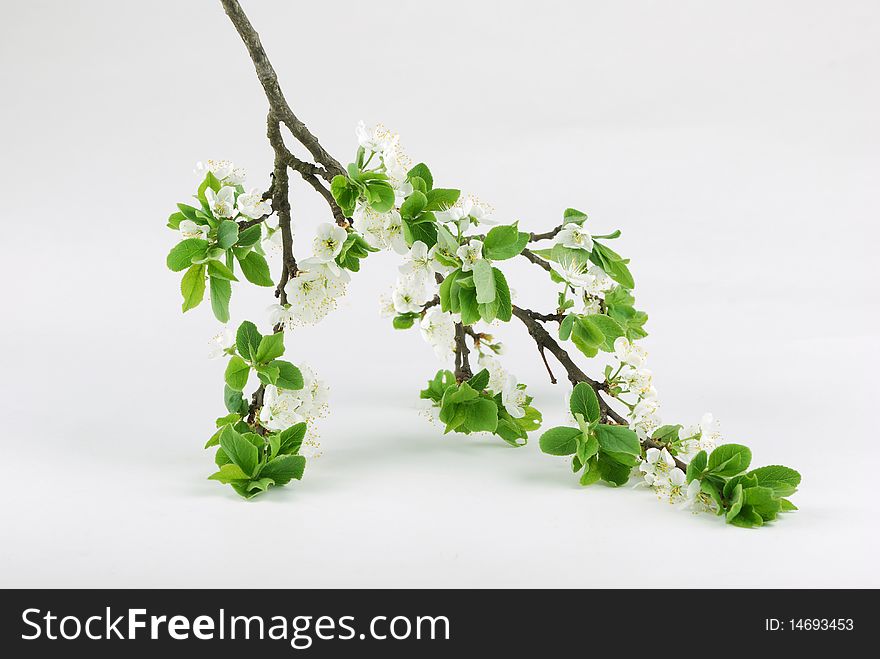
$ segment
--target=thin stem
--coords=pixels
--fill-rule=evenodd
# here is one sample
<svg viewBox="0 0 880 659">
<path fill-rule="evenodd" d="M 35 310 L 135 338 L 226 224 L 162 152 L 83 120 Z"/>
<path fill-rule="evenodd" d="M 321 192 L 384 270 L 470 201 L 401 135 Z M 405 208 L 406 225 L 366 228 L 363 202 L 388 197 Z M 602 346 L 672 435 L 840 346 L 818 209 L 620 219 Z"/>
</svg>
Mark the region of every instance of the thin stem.
<svg viewBox="0 0 880 659">
<path fill-rule="evenodd" d="M 311 154 L 315 160 L 326 168 L 327 180 L 338 174 L 345 174 L 341 164 L 328 153 L 320 144 L 318 140 L 305 125 L 293 112 L 285 98 L 278 81 L 276 72 L 270 62 L 257 33 L 237 0 L 221 0 L 224 9 L 245 45 L 252 61 L 258 77 L 273 113 L 286 125 L 293 135 Z"/>
<path fill-rule="evenodd" d="M 466 342 L 466 333 L 463 323 L 455 323 L 455 377 L 457 382 L 462 382 L 471 378 L 473 375 L 469 362 L 469 349 Z"/>
</svg>

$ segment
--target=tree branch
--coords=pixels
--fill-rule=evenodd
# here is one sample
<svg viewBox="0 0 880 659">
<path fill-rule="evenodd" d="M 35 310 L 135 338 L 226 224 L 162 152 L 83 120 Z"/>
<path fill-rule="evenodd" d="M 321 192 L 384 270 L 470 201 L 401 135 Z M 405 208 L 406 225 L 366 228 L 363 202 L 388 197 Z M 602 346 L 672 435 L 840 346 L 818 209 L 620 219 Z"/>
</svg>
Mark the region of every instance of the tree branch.
<svg viewBox="0 0 880 659">
<path fill-rule="evenodd" d="M 554 238 L 564 226 L 560 225 L 549 231 L 544 233 L 536 233 L 532 232 L 530 235 L 530 242 L 540 241 Z"/>
<path fill-rule="evenodd" d="M 473 375 L 469 362 L 469 350 L 467 346 L 465 329 L 463 324 L 459 322 L 455 324 L 455 375 L 456 381 L 460 383 L 471 378 Z"/>
<path fill-rule="evenodd" d="M 533 253 L 530 249 L 524 248 L 520 254 L 527 259 L 533 263 L 541 267 L 547 271 L 551 273 L 552 269 L 549 262 Z"/>
<path fill-rule="evenodd" d="M 345 174 L 341 164 L 330 155 L 320 144 L 318 140 L 293 112 L 285 98 L 278 82 L 277 75 L 268 58 L 257 33 L 237 0 L 221 0 L 224 9 L 246 47 L 273 113 L 286 125 L 296 139 L 310 152 L 317 162 L 325 167 L 327 180 L 338 174 Z"/>
</svg>

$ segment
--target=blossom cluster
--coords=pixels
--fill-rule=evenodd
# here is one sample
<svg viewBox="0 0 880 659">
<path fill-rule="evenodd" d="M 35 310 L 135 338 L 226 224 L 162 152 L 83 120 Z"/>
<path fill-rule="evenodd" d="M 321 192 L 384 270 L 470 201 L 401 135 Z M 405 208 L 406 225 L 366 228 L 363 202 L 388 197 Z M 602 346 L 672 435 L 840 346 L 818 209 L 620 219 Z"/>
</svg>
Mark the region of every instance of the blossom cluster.
<svg viewBox="0 0 880 659">
<path fill-rule="evenodd" d="M 218 219 L 240 219 L 247 220 L 261 218 L 272 213 L 271 201 L 262 199 L 262 194 L 255 188 L 245 193 L 243 187 L 247 175 L 243 168 L 237 168 L 230 160 L 208 160 L 197 164 L 196 168 L 199 173 L 206 174 L 210 172 L 220 183 L 222 187 L 216 192 L 210 188 L 205 189 L 206 201 L 214 217 Z M 184 219 L 179 224 L 179 230 L 183 238 L 196 238 L 207 239 L 209 228 L 208 224 L 199 224 L 189 219 Z"/>
<path fill-rule="evenodd" d="M 263 405 L 259 414 L 260 423 L 266 428 L 273 431 L 279 431 L 302 422 L 311 422 L 326 415 L 329 401 L 329 388 L 324 381 L 319 379 L 313 369 L 304 365 L 300 367 L 304 383 L 303 388 L 295 390 L 285 390 L 273 385 L 267 385 L 264 392 Z"/>
</svg>

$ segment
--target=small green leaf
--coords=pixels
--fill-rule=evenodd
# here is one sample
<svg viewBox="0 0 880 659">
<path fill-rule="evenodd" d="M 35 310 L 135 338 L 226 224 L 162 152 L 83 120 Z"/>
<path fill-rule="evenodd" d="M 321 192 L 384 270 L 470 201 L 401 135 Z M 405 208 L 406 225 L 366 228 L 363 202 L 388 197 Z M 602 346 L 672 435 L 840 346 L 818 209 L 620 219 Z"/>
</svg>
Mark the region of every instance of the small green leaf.
<svg viewBox="0 0 880 659">
<path fill-rule="evenodd" d="M 230 359 L 224 374 L 225 382 L 230 388 L 239 392 L 243 390 L 246 385 L 250 371 L 250 367 L 239 355 L 233 355 Z"/>
<path fill-rule="evenodd" d="M 269 267 L 264 257 L 255 251 L 250 251 L 243 257 L 238 257 L 245 278 L 249 281 L 259 286 L 274 286 Z"/>
<path fill-rule="evenodd" d="M 496 297 L 495 279 L 492 267 L 486 259 L 479 259 L 473 265 L 473 279 L 476 286 L 476 301 L 480 304 L 485 304 L 493 302 Z"/>
<path fill-rule="evenodd" d="M 723 477 L 732 477 L 746 470 L 751 462 L 751 451 L 746 446 L 735 444 L 724 444 L 715 448 L 709 456 L 708 463 L 708 471 L 715 475 Z"/>
<path fill-rule="evenodd" d="M 527 244 L 530 237 L 528 233 L 520 232 L 515 224 L 493 227 L 487 234 L 484 241 L 483 252 L 486 258 L 493 260 L 502 260 L 512 258 L 520 254 Z"/>
<path fill-rule="evenodd" d="M 603 424 L 597 424 L 595 430 L 601 449 L 606 452 L 629 454 L 635 456 L 640 455 L 641 451 L 639 440 L 635 432 L 624 426 Z"/>
<path fill-rule="evenodd" d="M 445 189 L 440 188 L 429 190 L 426 195 L 426 205 L 423 210 L 430 211 L 440 211 L 445 210 L 454 205 L 460 197 L 460 190 L 452 189 Z"/>
<path fill-rule="evenodd" d="M 305 422 L 301 422 L 286 429 L 279 433 L 280 445 L 279 453 L 284 454 L 294 454 L 298 452 L 301 446 L 307 431 L 307 426 Z"/>
<path fill-rule="evenodd" d="M 539 439 L 539 446 L 543 452 L 552 455 L 562 456 L 573 455 L 577 449 L 577 439 L 581 434 L 580 428 L 560 427 L 554 427 L 544 432 Z"/>
<path fill-rule="evenodd" d="M 512 315 L 512 304 L 509 286 L 503 272 L 497 268 L 492 268 L 495 281 L 495 288 L 498 305 L 496 318 L 504 322 L 510 322 Z"/>
<path fill-rule="evenodd" d="M 686 473 L 687 481 L 690 482 L 695 479 L 701 479 L 707 466 L 708 458 L 706 450 L 702 450 L 694 456 L 688 464 Z"/>
<path fill-rule="evenodd" d="M 233 463 L 239 466 L 244 473 L 250 477 L 254 475 L 256 471 L 258 463 L 258 451 L 256 447 L 244 437 L 238 433 L 230 426 L 225 426 L 219 439 L 220 445 L 231 461 Z"/>
<path fill-rule="evenodd" d="M 284 354 L 284 336 L 283 332 L 279 332 L 268 335 L 262 337 L 259 344 L 255 357 L 255 361 L 261 363 L 267 363 L 279 357 Z"/>
<path fill-rule="evenodd" d="M 796 471 L 787 467 L 779 465 L 772 465 L 754 469 L 748 472 L 748 475 L 755 477 L 759 486 L 770 488 L 776 497 L 787 497 L 791 495 L 796 491 L 801 479 L 800 474 Z"/>
<path fill-rule="evenodd" d="M 427 165 L 423 163 L 419 163 L 409 170 L 407 177 L 409 179 L 416 177 L 420 177 L 425 183 L 429 191 L 433 188 L 433 177 Z"/>
<path fill-rule="evenodd" d="M 243 321 L 239 327 L 236 334 L 236 348 L 240 356 L 249 361 L 255 362 L 258 349 L 263 337 L 251 321 Z"/>
<path fill-rule="evenodd" d="M 281 486 L 287 484 L 293 479 L 300 480 L 303 475 L 306 463 L 306 459 L 302 456 L 296 455 L 281 455 L 269 461 L 261 470 L 259 474 L 261 478 L 271 478 L 276 486 Z"/>
<path fill-rule="evenodd" d="M 226 219 L 221 221 L 218 227 L 217 239 L 219 247 L 225 250 L 235 245 L 239 237 L 239 228 L 237 222 Z"/>
<path fill-rule="evenodd" d="M 470 431 L 475 432 L 485 431 L 488 432 L 495 432 L 498 421 L 498 409 L 496 404 L 493 400 L 486 398 L 478 398 L 465 406 L 466 413 L 465 420 L 465 424 Z"/>
<path fill-rule="evenodd" d="M 167 267 L 171 270 L 177 272 L 185 270 L 193 265 L 193 258 L 202 258 L 206 253 L 209 245 L 208 241 L 196 238 L 190 238 L 182 241 L 175 245 L 169 253 L 166 259 Z"/>
<path fill-rule="evenodd" d="M 585 382 L 581 382 L 576 385 L 573 390 L 570 399 L 570 409 L 573 414 L 582 414 L 588 421 L 595 421 L 599 419 L 600 415 L 600 407 L 597 395 L 591 386 Z"/>
<path fill-rule="evenodd" d="M 210 279 L 210 297 L 212 309 L 215 316 L 220 322 L 225 323 L 229 321 L 229 305 L 231 298 L 231 286 L 230 282 L 224 279 L 219 279 L 212 276 Z"/>
<path fill-rule="evenodd" d="M 185 312 L 199 305 L 203 300 L 206 287 L 205 269 L 205 265 L 192 265 L 186 272 L 181 281 L 181 291 L 183 298 L 182 310 Z"/>
<path fill-rule="evenodd" d="M 211 480 L 216 480 L 222 483 L 227 484 L 237 481 L 246 481 L 249 477 L 238 465 L 231 463 L 226 463 L 221 466 L 217 472 L 208 477 Z"/>
<path fill-rule="evenodd" d="M 411 219 L 419 215 L 425 208 L 427 204 L 427 196 L 418 190 L 414 190 L 404 201 L 400 208 L 400 214 L 403 219 Z"/>
<path fill-rule="evenodd" d="M 224 385 L 224 404 L 227 410 L 232 413 L 241 413 L 243 409 L 247 409 L 247 404 L 242 395 L 242 391 L 233 389 L 226 385 Z"/>
<path fill-rule="evenodd" d="M 287 390 L 298 390 L 303 388 L 304 384 L 303 376 L 299 368 L 289 362 L 275 359 L 269 365 L 278 369 L 278 376 L 275 384 L 280 388 Z"/>
<path fill-rule="evenodd" d="M 470 387 L 477 391 L 483 391 L 487 386 L 490 379 L 490 375 L 488 370 L 484 368 L 470 378 L 467 383 Z"/>
<path fill-rule="evenodd" d="M 211 260 L 206 262 L 208 275 L 212 277 L 229 281 L 238 281 L 231 269 L 221 262 L 216 260 Z"/>
</svg>

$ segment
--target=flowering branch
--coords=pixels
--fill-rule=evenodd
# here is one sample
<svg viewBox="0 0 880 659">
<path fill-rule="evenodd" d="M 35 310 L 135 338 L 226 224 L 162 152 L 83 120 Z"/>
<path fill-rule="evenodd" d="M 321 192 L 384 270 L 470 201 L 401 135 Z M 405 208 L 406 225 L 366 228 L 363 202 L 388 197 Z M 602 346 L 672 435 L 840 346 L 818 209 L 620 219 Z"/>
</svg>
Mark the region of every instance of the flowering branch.
<svg viewBox="0 0 880 659">
<path fill-rule="evenodd" d="M 522 446 L 543 420 L 526 388 L 497 359 L 504 346 L 491 333 L 477 330 L 476 323 L 506 323 L 515 317 L 528 329 L 553 385 L 557 382 L 546 356 L 548 352 L 562 365 L 573 388 L 568 403 L 576 425 L 547 429 L 539 439 L 543 453 L 568 457 L 583 486 L 599 481 L 622 486 L 635 475 L 664 497 L 717 513 L 736 526 L 758 527 L 795 507 L 789 500 L 801 477 L 788 467 L 772 466 L 749 470 L 751 450 L 738 444 L 723 444 L 710 414 L 694 426 L 662 425 L 652 372 L 644 367 L 647 355 L 638 341 L 646 336 L 647 314 L 635 308 L 634 281 L 628 262 L 605 243 L 620 237 L 620 230 L 597 236 L 586 229 L 587 215 L 571 207 L 564 211 L 562 224 L 544 233 L 523 232 L 516 222 L 476 233 L 473 228 L 494 224 L 491 207 L 456 189 L 437 187 L 426 163 L 412 164 L 395 134 L 380 126 L 369 131 L 362 122 L 356 129 L 359 146 L 354 160 L 344 169 L 290 109 L 258 36 L 236 0 L 220 0 L 247 49 L 268 100 L 267 137 L 274 154 L 272 180 L 267 192 L 244 191 L 244 173 L 227 161 L 209 161 L 196 195 L 199 207 L 181 204 L 167 222 L 182 238 L 167 257 L 168 268 L 182 275 L 183 311 L 199 306 L 209 283 L 212 310 L 221 323 L 229 321 L 229 302 L 237 266 L 250 283 L 273 288 L 279 303 L 269 308 L 272 333 L 264 337 L 250 321 L 242 322 L 234 336 L 218 335 L 215 354 L 229 359 L 225 373 L 224 402 L 230 414 L 219 419 L 206 447 L 219 446 L 214 458 L 219 470 L 209 478 L 228 484 L 246 499 L 302 476 L 306 457 L 300 454 L 310 423 L 326 412 L 326 388 L 311 371 L 283 360 L 285 338 L 296 326 L 318 322 L 334 309 L 352 275 L 371 252 L 388 248 L 405 257 L 392 295 L 382 304 L 397 330 L 417 327 L 440 359 L 454 362 L 454 371 L 440 370 L 420 395 L 431 402 L 447 433 L 491 432 L 512 446 Z M 298 261 L 294 253 L 288 171 L 294 171 L 327 201 L 334 221 L 318 226 L 310 257 Z M 520 255 L 541 268 L 559 288 L 554 313 L 543 313 L 515 306 L 501 263 Z M 589 377 L 561 344 L 569 342 L 588 360 L 605 351 L 615 358 L 600 380 Z M 307 149 L 316 162 L 299 160 L 285 145 L 281 124 Z M 281 252 L 281 275 L 273 282 L 265 255 Z M 247 402 L 243 393 L 252 374 L 260 383 Z M 532 242 L 553 240 L 550 249 L 528 248 Z M 266 221 L 274 214 L 279 220 L 275 229 Z M 544 323 L 555 323 L 552 335 Z"/>
</svg>

